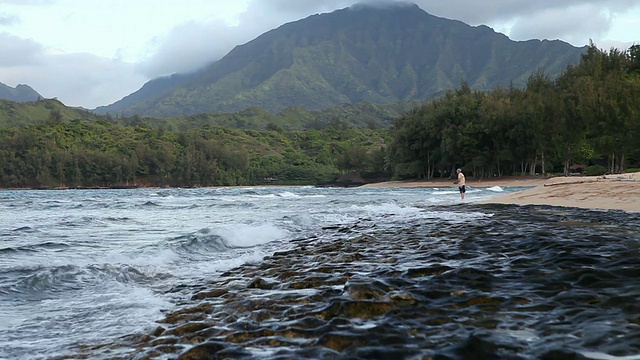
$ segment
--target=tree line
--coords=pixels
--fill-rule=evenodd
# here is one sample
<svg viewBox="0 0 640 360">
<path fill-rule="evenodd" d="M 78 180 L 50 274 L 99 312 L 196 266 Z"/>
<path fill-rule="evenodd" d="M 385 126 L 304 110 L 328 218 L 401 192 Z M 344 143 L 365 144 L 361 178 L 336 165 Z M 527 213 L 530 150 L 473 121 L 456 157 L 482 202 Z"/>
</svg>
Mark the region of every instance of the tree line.
<svg viewBox="0 0 640 360">
<path fill-rule="evenodd" d="M 318 129 L 288 130 L 269 122 L 260 130 L 206 124 L 174 128 L 163 122 L 140 118 L 125 124 L 114 122 L 110 117 L 69 119 L 54 107 L 44 123 L 0 129 L 0 188 L 44 187 L 195 186 L 282 184 L 326 184 L 339 182 L 347 174 L 358 174 L 362 180 L 448 177 L 459 166 L 469 175 L 479 178 L 502 175 L 568 173 L 572 164 L 593 162 L 603 165 L 603 172 L 620 173 L 630 165 L 637 167 L 640 159 L 640 66 L 640 46 L 634 45 L 627 51 L 601 51 L 591 44 L 579 63 L 569 67 L 555 80 L 542 73 L 530 75 L 525 88 L 499 88 L 487 92 L 473 91 L 465 84 L 398 117 L 390 128 L 357 128 L 344 121 L 333 121 Z"/>
<path fill-rule="evenodd" d="M 464 82 L 458 89 L 449 91 L 442 97 L 416 108 L 396 121 L 392 142 L 388 154 L 395 178 L 431 178 L 453 173 L 453 169 L 459 167 L 479 178 L 492 176 L 527 174 L 569 173 L 571 165 L 579 163 L 600 162 L 604 173 L 622 173 L 629 164 L 639 164 L 640 155 L 640 45 L 634 45 L 627 51 L 612 49 L 608 52 L 598 49 L 592 42 L 578 64 L 570 66 L 554 81 L 541 72 L 532 74 L 524 89 L 512 87 L 485 92 L 472 91 Z"/>
<path fill-rule="evenodd" d="M 185 131 L 168 131 L 161 126 L 154 128 L 145 123 L 132 126 L 117 125 L 105 120 L 95 121 L 79 120 L 65 121 L 53 116 L 46 124 L 0 129 L 0 186 L 7 188 L 177 186 L 181 187 L 271 184 L 323 184 L 337 181 L 342 174 L 355 171 L 371 177 L 389 177 L 378 165 L 389 132 L 384 130 L 360 129 L 339 130 L 334 128 L 301 131 L 245 130 L 206 126 Z"/>
</svg>

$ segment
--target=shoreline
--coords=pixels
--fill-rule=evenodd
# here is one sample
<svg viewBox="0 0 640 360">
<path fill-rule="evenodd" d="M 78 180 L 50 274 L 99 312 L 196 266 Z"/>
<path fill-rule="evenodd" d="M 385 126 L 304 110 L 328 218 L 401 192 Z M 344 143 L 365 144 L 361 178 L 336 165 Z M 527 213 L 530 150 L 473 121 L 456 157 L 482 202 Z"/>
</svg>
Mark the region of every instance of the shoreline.
<svg viewBox="0 0 640 360">
<path fill-rule="evenodd" d="M 479 179 L 467 178 L 466 185 L 469 187 L 480 187 L 485 188 L 497 186 L 506 187 L 530 187 L 542 185 L 552 178 L 540 176 L 504 176 L 502 177 Z M 417 180 L 395 181 L 391 181 L 375 183 L 370 183 L 360 186 L 362 188 L 371 188 L 394 187 L 406 188 L 415 187 L 449 187 L 457 189 L 457 185 L 453 184 L 453 179 L 437 179 L 435 180 Z"/>
<path fill-rule="evenodd" d="M 620 210 L 630 212 L 640 212 L 640 172 L 600 176 L 582 176 L 554 177 L 532 176 L 509 176 L 484 179 L 478 179 L 468 178 L 466 183 L 469 188 L 510 187 L 526 187 L 530 189 L 495 196 L 485 200 L 475 201 L 471 195 L 466 198 L 466 202 L 476 204 L 541 205 L 606 210 Z M 363 184 L 357 187 L 364 188 L 445 188 L 458 189 L 451 179 L 438 179 L 436 180 L 421 180 L 389 181 Z M 92 187 L 82 187 L 82 189 L 158 189 L 167 187 L 132 185 L 134 186 Z M 1 190 L 57 190 L 80 189 L 79 187 L 59 188 L 44 189 L 24 188 Z M 304 185 L 272 185 L 254 185 L 248 187 L 259 186 L 306 186 Z M 340 189 L 345 186 L 335 186 Z"/>
<path fill-rule="evenodd" d="M 628 212 L 640 212 L 640 173 L 619 174 L 600 176 L 536 177 L 508 177 L 475 181 L 471 179 L 467 180 L 467 187 L 491 187 L 495 186 L 508 187 L 533 187 L 525 190 L 496 196 L 487 200 L 473 201 L 472 197 L 465 198 L 468 202 L 476 204 L 540 205 L 605 210 L 620 210 Z M 413 181 L 391 182 L 366 185 L 362 187 L 447 187 L 456 188 L 452 181 L 438 181 Z"/>
<path fill-rule="evenodd" d="M 192 186 L 185 187 L 164 185 L 149 185 L 142 183 L 129 185 L 125 184 L 86 186 L 52 186 L 16 187 L 0 188 L 0 190 L 39 190 L 43 191 L 50 190 L 94 190 L 149 189 L 179 189 L 220 188 L 231 187 L 235 188 L 258 187 L 303 187 L 307 186 L 337 188 L 350 188 L 354 187 L 365 188 L 398 187 L 454 187 L 453 180 L 449 179 L 440 178 L 431 180 L 414 180 L 392 181 L 370 182 L 363 181 L 357 182 L 339 182 L 331 184 L 275 184 L 271 183 L 247 185 L 240 185 Z M 550 177 L 534 176 L 504 176 L 502 177 L 479 179 L 467 178 L 467 186 L 472 187 L 482 187 L 505 186 L 526 187 L 542 185 Z"/>
</svg>

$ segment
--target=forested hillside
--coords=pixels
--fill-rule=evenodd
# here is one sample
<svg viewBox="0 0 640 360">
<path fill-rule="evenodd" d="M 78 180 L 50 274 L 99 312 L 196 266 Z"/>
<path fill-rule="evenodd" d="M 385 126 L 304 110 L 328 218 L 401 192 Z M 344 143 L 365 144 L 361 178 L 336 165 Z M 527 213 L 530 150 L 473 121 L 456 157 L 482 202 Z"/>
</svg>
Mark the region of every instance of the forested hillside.
<svg viewBox="0 0 640 360">
<path fill-rule="evenodd" d="M 636 45 L 625 51 L 614 49 L 607 53 L 591 45 L 577 66 L 569 66 L 558 79 L 553 80 L 547 75 L 540 73 L 530 76 L 525 89 L 509 88 L 486 92 L 472 91 L 467 85 L 447 93 L 444 97 L 416 109 L 398 120 L 389 154 L 395 176 L 400 178 L 431 177 L 448 174 L 457 167 L 463 167 L 467 173 L 479 178 L 499 175 L 547 173 L 568 173 L 571 164 L 587 164 L 598 165 L 586 169 L 592 173 L 618 173 L 626 170 L 629 165 L 638 167 L 640 160 L 640 100 L 640 46 Z"/>
<path fill-rule="evenodd" d="M 61 121 L 54 120 L 41 125 L 0 129 L 0 187 L 25 187 L 166 186 L 192 187 L 197 186 L 266 184 L 319 184 L 338 181 L 341 174 L 355 170 L 366 177 L 389 177 L 381 167 L 388 130 L 375 130 L 335 129 L 281 132 L 275 131 L 247 131 L 208 126 L 185 131 L 171 132 L 161 128 L 153 129 L 144 123 L 134 126 L 115 125 L 103 120 L 96 122 L 83 120 Z"/>
<path fill-rule="evenodd" d="M 59 101 L 54 99 L 42 99 L 40 100 L 25 102 L 18 102 L 6 100 L 0 100 L 0 128 L 6 127 L 26 125 L 41 124 L 51 120 L 70 120 L 77 119 L 90 120 L 95 121 L 106 117 L 94 114 L 86 110 L 68 107 Z"/>
<path fill-rule="evenodd" d="M 125 125 L 135 125 L 146 123 L 153 127 L 163 127 L 169 130 L 185 130 L 207 126 L 217 126 L 249 130 L 297 130 L 335 128 L 389 128 L 397 118 L 422 102 L 415 101 L 394 104 L 380 105 L 364 102 L 353 105 L 344 104 L 318 111 L 314 111 L 303 108 L 288 108 L 277 114 L 273 114 L 259 107 L 251 107 L 240 111 L 228 113 L 210 113 L 157 119 L 135 115 L 130 117 L 113 117 L 109 115 L 98 115 L 84 109 L 72 108 L 66 106 L 57 100 L 48 99 L 24 103 L 0 100 L 0 128 L 5 127 L 42 124 L 51 120 L 68 120 L 79 119 L 95 121 L 104 120 L 114 124 Z"/>
</svg>

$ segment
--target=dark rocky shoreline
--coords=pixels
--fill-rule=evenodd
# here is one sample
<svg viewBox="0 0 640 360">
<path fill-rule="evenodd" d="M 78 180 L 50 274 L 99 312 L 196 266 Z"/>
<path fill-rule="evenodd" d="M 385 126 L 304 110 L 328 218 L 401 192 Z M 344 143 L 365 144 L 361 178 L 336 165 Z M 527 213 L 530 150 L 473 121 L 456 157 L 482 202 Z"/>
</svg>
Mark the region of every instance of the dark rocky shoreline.
<svg viewBox="0 0 640 360">
<path fill-rule="evenodd" d="M 611 222 L 616 223 L 615 214 L 595 213 L 544 213 L 529 207 L 512 207 L 507 211 L 499 210 L 493 218 L 470 224 L 439 222 L 431 224 L 403 224 L 396 229 L 381 229 L 373 235 L 359 235 L 358 226 L 375 227 L 374 221 L 363 221 L 356 227 L 331 229 L 338 236 L 333 239 L 300 239 L 294 248 L 276 253 L 257 264 L 246 264 L 223 274 L 215 281 L 192 290 L 192 296 L 159 322 L 157 329 L 145 335 L 131 337 L 121 343 L 87 347 L 78 353 L 77 358 L 100 356 L 121 359 L 323 359 L 587 359 L 585 352 L 601 352 L 619 356 L 637 354 L 640 350 L 640 263 L 637 253 L 640 229 L 623 229 L 620 238 L 611 238 Z M 573 234 L 580 224 L 589 225 L 580 237 Z"/>
</svg>

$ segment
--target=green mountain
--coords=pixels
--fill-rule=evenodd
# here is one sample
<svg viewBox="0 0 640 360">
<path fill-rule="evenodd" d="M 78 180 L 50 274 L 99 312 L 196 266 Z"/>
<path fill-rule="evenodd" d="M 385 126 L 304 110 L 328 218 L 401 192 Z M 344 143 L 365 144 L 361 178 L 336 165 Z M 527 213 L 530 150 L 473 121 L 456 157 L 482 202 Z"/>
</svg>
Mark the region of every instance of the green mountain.
<svg viewBox="0 0 640 360">
<path fill-rule="evenodd" d="M 41 100 L 26 102 L 20 102 L 5 100 L 0 100 L 0 129 L 15 126 L 43 124 L 49 121 L 62 121 L 79 119 L 97 121 L 106 118 L 103 116 L 97 115 L 87 110 L 76 108 L 68 107 L 56 99 L 41 99 Z"/>
<path fill-rule="evenodd" d="M 0 129 L 19 126 L 25 126 L 78 120 L 99 121 L 128 126 L 133 126 L 144 123 L 155 128 L 184 131 L 196 128 L 215 127 L 235 128 L 249 130 L 292 130 L 325 129 L 331 127 L 338 129 L 354 128 L 359 129 L 367 129 L 388 128 L 393 124 L 394 120 L 419 105 L 418 101 L 381 105 L 363 102 L 354 105 L 344 104 L 316 111 L 300 108 L 288 108 L 276 115 L 258 107 L 251 107 L 238 112 L 220 113 L 204 113 L 187 116 L 168 117 L 159 119 L 137 116 L 115 118 L 107 115 L 100 115 L 84 109 L 66 106 L 56 99 L 46 99 L 32 102 L 19 102 L 0 100 Z"/>
<path fill-rule="evenodd" d="M 37 92 L 28 85 L 20 84 L 14 88 L 4 84 L 0 82 L 0 99 L 13 101 L 20 102 L 24 102 L 35 101 L 42 98 Z"/>
<path fill-rule="evenodd" d="M 564 42 L 535 40 L 515 42 L 485 26 L 473 27 L 463 23 L 430 15 L 415 5 L 404 4 L 381 7 L 359 5 L 325 14 L 320 14 L 280 26 L 243 45 L 238 46 L 220 60 L 193 74 L 174 76 L 152 80 L 137 92 L 113 104 L 95 109 L 98 113 L 129 116 L 133 114 L 158 118 L 203 113 L 233 112 L 256 106 L 275 113 L 292 106 L 316 110 L 345 103 L 354 104 L 365 101 L 377 104 L 387 104 L 432 97 L 465 81 L 472 89 L 485 90 L 512 84 L 522 87 L 530 74 L 540 70 L 555 77 L 569 64 L 578 63 L 580 54 L 587 48 L 578 48 Z"/>
<path fill-rule="evenodd" d="M 366 129 L 389 128 L 397 118 L 419 105 L 418 101 L 393 104 L 381 105 L 364 102 L 356 104 L 343 104 L 320 110 L 310 110 L 303 108 L 288 108 L 277 114 L 273 114 L 259 107 L 251 107 L 238 112 L 224 113 L 205 113 L 187 116 L 170 117 L 159 119 L 151 119 L 147 122 L 157 126 L 161 125 L 170 130 L 182 130 L 212 126 L 250 130 L 292 130 L 325 129 L 331 127 L 338 129 L 354 128 L 359 129 Z M 117 119 L 120 123 L 127 125 L 135 118 Z"/>
</svg>

